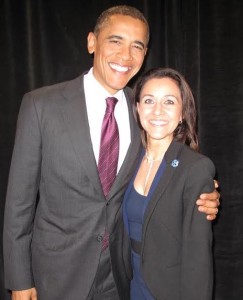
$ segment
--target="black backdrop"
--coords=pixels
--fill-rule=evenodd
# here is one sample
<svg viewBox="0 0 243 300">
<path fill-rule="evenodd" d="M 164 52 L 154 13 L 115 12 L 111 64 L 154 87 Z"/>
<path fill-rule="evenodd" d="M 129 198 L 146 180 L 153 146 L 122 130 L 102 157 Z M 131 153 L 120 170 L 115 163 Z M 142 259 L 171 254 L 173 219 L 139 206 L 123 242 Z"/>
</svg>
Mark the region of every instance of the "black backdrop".
<svg viewBox="0 0 243 300">
<path fill-rule="evenodd" d="M 191 0 L 103 1 L 91 0 L 87 1 L 69 0 L 0 0 L 0 160 L 0 235 L 2 239 L 2 224 L 7 178 L 14 138 L 17 114 L 23 93 L 41 86 L 73 78 L 91 66 L 92 61 L 86 50 L 86 35 L 92 28 L 97 17 L 102 10 L 117 4 L 131 4 L 142 10 L 150 22 L 152 37 L 150 49 L 144 69 L 156 66 L 168 66 L 176 68 L 185 75 L 192 87 L 197 101 L 199 116 L 199 132 L 202 151 L 214 160 L 217 168 L 221 195 L 221 206 L 218 219 L 214 224 L 215 244 L 214 248 L 215 262 L 215 291 L 214 300 L 243 300 L 243 187 L 243 161 L 242 157 L 243 139 L 243 0 Z M 3 279 L 2 247 L 0 247 L 0 300 L 9 299 L 8 294 L 4 292 Z"/>
</svg>

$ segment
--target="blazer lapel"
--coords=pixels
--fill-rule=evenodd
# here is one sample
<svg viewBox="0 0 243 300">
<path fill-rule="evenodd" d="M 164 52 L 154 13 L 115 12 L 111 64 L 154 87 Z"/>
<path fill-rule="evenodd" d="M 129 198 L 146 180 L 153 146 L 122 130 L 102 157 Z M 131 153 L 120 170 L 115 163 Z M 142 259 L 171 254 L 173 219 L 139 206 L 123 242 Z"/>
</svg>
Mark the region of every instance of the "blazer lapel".
<svg viewBox="0 0 243 300">
<path fill-rule="evenodd" d="M 63 92 L 64 98 L 62 109 L 65 121 L 74 150 L 78 158 L 80 163 L 80 167 L 84 169 L 91 182 L 96 190 L 102 195 L 103 195 L 102 189 L 99 178 L 96 161 L 94 156 L 90 134 L 90 130 L 88 120 L 83 83 L 83 76 L 81 76 L 69 82 Z"/>
<path fill-rule="evenodd" d="M 155 189 L 147 208 L 145 214 L 144 218 L 143 235 L 143 239 L 141 240 L 144 240 L 146 233 L 147 228 L 151 215 L 152 215 L 158 201 L 163 197 L 163 193 L 164 193 L 175 172 L 177 167 L 177 163 L 179 163 L 179 159 L 181 150 L 183 146 L 183 144 L 179 143 L 174 140 L 173 140 L 167 151 L 165 155 L 166 167 L 162 176 L 162 180 L 159 183 Z M 142 249 L 142 253 L 144 244 L 143 242 Z M 166 207 L 166 202 L 165 205 Z"/>
</svg>

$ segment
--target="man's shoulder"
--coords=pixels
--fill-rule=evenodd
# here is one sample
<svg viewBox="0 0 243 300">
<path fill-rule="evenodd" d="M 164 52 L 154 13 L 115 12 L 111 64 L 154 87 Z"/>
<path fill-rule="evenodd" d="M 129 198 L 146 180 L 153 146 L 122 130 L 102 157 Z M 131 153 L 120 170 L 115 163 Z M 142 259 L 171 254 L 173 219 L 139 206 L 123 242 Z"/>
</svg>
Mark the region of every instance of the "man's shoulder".
<svg viewBox="0 0 243 300">
<path fill-rule="evenodd" d="M 25 94 L 28 95 L 31 97 L 37 98 L 42 97 L 51 97 L 52 95 L 56 95 L 60 93 L 66 89 L 72 89 L 76 86 L 77 88 L 81 86 L 81 83 L 83 76 L 80 76 L 74 79 L 65 81 L 58 83 L 53 84 L 44 86 L 33 90 Z"/>
</svg>

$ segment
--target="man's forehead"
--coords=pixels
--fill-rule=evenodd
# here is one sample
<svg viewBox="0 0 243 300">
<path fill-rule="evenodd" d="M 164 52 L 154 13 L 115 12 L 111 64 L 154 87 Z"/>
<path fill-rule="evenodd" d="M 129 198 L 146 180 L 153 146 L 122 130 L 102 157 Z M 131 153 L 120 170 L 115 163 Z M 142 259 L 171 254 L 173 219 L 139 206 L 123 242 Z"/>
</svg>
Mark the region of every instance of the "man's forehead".
<svg viewBox="0 0 243 300">
<path fill-rule="evenodd" d="M 128 35 L 132 34 L 137 35 L 138 40 L 143 40 L 144 44 L 147 39 L 148 33 L 146 24 L 144 23 L 140 20 L 136 18 L 130 16 L 117 14 L 118 15 L 112 15 L 103 25 L 100 31 L 100 33 L 101 33 L 105 31 L 110 36 L 116 36 L 121 38 L 125 38 Z"/>
</svg>

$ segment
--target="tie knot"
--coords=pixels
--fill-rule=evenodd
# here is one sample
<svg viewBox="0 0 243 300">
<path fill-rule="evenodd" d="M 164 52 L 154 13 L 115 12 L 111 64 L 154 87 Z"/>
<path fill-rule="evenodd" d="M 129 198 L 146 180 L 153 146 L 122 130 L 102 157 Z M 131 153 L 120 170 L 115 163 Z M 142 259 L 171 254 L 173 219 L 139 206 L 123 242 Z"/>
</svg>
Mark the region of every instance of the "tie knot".
<svg viewBox="0 0 243 300">
<path fill-rule="evenodd" d="M 107 97 L 106 100 L 107 107 L 106 110 L 108 112 L 114 112 L 114 110 L 115 106 L 118 101 L 118 99 L 114 97 Z"/>
</svg>

